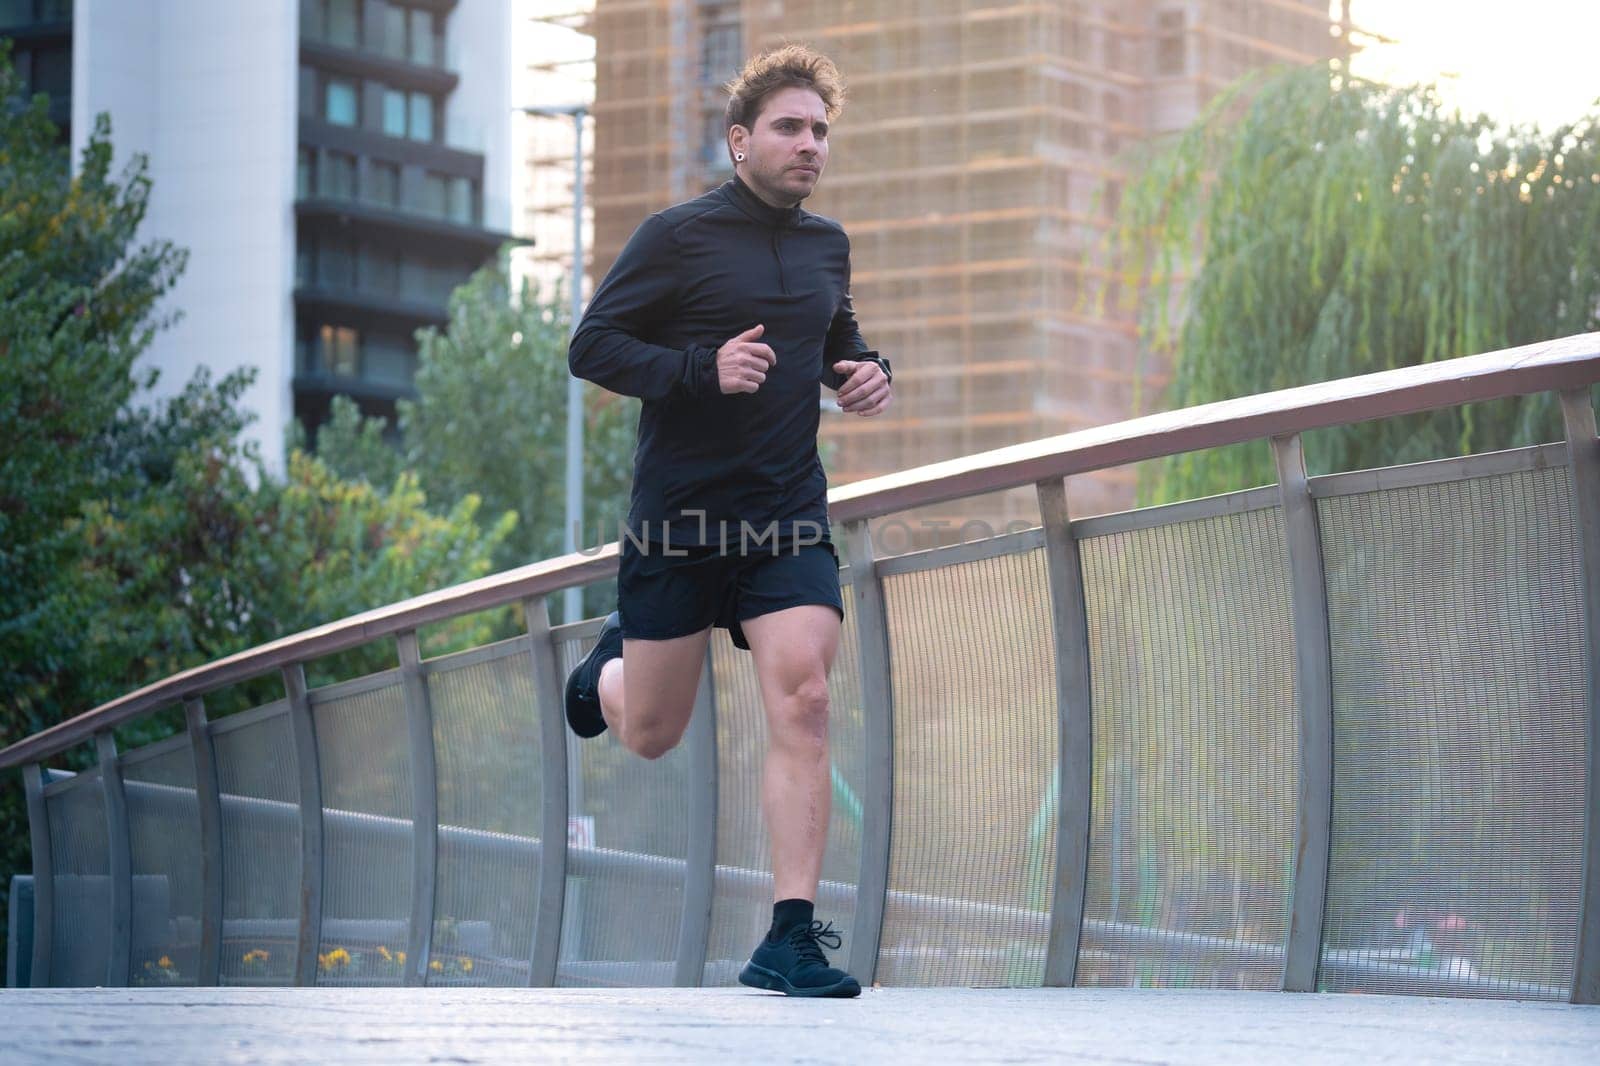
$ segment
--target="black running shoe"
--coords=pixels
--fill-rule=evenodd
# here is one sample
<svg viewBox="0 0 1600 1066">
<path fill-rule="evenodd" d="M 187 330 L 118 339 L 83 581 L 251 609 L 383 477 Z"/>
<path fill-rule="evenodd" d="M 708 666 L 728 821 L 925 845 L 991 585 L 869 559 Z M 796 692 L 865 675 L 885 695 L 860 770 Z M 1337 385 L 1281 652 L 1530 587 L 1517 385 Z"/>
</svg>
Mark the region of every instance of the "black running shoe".
<svg viewBox="0 0 1600 1066">
<path fill-rule="evenodd" d="M 830 924 L 815 921 L 794 926 L 776 943 L 764 937 L 739 975 L 739 982 L 748 986 L 781 992 L 789 996 L 848 998 L 859 996 L 861 989 L 856 979 L 844 971 L 830 966 L 822 949 L 823 945 L 836 950 L 842 945 L 842 937 Z"/>
<path fill-rule="evenodd" d="M 598 688 L 601 672 L 606 663 L 622 654 L 622 637 L 619 614 L 613 611 L 603 622 L 597 641 L 589 653 L 572 671 L 567 680 L 564 699 L 566 717 L 570 727 L 576 735 L 582 738 L 592 738 L 605 731 L 607 726 L 602 713 Z"/>
</svg>

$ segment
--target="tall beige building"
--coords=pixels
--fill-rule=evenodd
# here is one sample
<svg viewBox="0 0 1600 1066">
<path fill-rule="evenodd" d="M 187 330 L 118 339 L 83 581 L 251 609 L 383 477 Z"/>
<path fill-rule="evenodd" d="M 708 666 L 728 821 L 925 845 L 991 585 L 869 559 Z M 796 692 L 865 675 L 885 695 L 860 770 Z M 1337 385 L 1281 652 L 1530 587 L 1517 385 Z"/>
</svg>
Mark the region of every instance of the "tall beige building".
<svg viewBox="0 0 1600 1066">
<path fill-rule="evenodd" d="M 836 485 L 916 465 L 1120 420 L 1160 407 L 1168 368 L 1142 365 L 1133 316 L 1116 308 L 1115 280 L 1093 265 L 1130 165 L 1127 149 L 1150 135 L 1183 127 L 1224 86 L 1253 67 L 1307 63 L 1347 52 L 1348 17 L 1325 0 L 1127 0 L 1119 3 L 956 0 L 597 0 L 590 24 L 596 40 L 593 278 L 599 279 L 643 216 L 727 180 L 720 86 L 751 52 L 785 41 L 804 42 L 832 56 L 848 82 L 849 102 L 832 135 L 829 168 L 807 208 L 841 220 L 852 238 L 855 306 L 866 338 L 895 362 L 897 399 L 889 415 L 869 420 L 837 414 L 823 417 L 831 479 Z M 1134 502 L 1134 471 L 1113 469 L 1074 484 L 1071 503 L 1079 515 L 1124 509 Z M 1034 516 L 1031 492 L 1018 492 L 940 516 L 1000 521 Z"/>
</svg>

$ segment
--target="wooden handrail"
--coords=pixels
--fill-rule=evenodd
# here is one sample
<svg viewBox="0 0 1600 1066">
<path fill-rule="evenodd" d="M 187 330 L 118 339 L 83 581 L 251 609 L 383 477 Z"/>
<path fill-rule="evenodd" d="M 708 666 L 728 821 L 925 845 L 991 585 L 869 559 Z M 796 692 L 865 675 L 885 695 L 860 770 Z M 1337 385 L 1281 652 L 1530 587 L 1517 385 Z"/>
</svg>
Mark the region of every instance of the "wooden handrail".
<svg viewBox="0 0 1600 1066">
<path fill-rule="evenodd" d="M 1105 468 L 1275 436 L 1532 393 L 1588 387 L 1600 380 L 1600 333 L 1589 333 L 1483 354 L 1425 364 L 1162 413 L 972 455 L 859 482 L 831 491 L 828 504 L 833 522 L 859 520 Z M 591 554 L 573 553 L 432 592 L 292 635 L 171 676 L 0 749 L 0 769 L 36 762 L 150 711 L 295 663 L 302 663 L 423 625 L 611 577 L 619 554 L 615 542 Z"/>
</svg>

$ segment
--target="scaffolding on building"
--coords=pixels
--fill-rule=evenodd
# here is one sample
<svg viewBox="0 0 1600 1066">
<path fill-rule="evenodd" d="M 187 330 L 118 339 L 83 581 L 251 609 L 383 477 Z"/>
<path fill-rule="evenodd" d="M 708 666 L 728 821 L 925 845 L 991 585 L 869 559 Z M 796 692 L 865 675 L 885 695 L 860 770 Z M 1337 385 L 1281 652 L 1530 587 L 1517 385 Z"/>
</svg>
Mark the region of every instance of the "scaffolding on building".
<svg viewBox="0 0 1600 1066">
<path fill-rule="evenodd" d="M 896 406 L 878 419 L 824 418 L 824 447 L 833 484 L 1120 420 L 1160 406 L 1168 368 L 1142 364 L 1134 314 L 1117 297 L 1117 279 L 1094 253 L 1111 224 L 1135 143 L 1187 125 L 1220 90 L 1250 70 L 1273 64 L 1317 62 L 1349 54 L 1348 6 L 1320 0 L 1127 0 L 1120 2 L 964 0 L 597 0 L 590 23 L 595 42 L 594 272 L 602 275 L 638 223 L 649 213 L 712 188 L 732 175 L 724 144 L 722 87 L 749 53 L 784 42 L 805 42 L 835 59 L 849 87 L 849 103 L 832 132 L 828 170 L 807 208 L 842 221 L 851 237 L 855 307 L 865 336 L 896 363 Z M 1078 513 L 1120 510 L 1134 503 L 1134 470 L 1118 469 L 1091 474 L 1072 487 Z M 943 519 L 1037 520 L 1031 491 L 951 509 Z"/>
</svg>

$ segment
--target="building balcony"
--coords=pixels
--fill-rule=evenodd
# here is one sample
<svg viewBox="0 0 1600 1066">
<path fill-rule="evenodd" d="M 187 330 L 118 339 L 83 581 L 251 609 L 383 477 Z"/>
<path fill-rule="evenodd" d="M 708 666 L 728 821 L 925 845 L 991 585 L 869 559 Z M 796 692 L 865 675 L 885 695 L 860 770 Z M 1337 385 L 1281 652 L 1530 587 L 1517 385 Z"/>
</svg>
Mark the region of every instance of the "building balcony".
<svg viewBox="0 0 1600 1066">
<path fill-rule="evenodd" d="M 407 236 L 427 239 L 431 248 L 456 254 L 478 254 L 485 258 L 492 256 L 503 243 L 528 243 L 512 235 L 427 215 L 414 211 L 376 206 L 356 200 L 314 196 L 296 201 L 295 212 L 297 217 L 350 231 L 350 235 Z"/>
<path fill-rule="evenodd" d="M 362 156 L 389 160 L 406 165 L 414 165 L 445 173 L 471 177 L 481 180 L 484 163 L 483 154 L 453 147 L 445 143 L 419 140 L 385 134 L 377 130 L 358 126 L 346 126 L 302 115 L 298 127 L 298 141 L 304 147 L 342 151 Z"/>
<path fill-rule="evenodd" d="M 299 49 L 300 62 L 330 72 L 357 78 L 375 79 L 393 86 L 443 95 L 453 91 L 459 83 L 459 75 L 441 66 L 423 64 L 368 49 L 344 47 L 309 37 L 301 37 Z"/>
<path fill-rule="evenodd" d="M 328 398 L 335 396 L 347 396 L 360 400 L 372 400 L 390 404 L 399 399 L 414 399 L 417 394 L 413 385 L 359 376 L 339 375 L 317 371 L 299 371 L 293 376 L 292 387 L 296 393 Z"/>
<path fill-rule="evenodd" d="M 436 301 L 410 296 L 376 292 L 366 289 L 318 284 L 301 284 L 293 292 L 296 308 L 319 318 L 333 315 L 359 325 L 371 323 L 414 329 L 431 325 L 441 326 L 449 321 L 447 298 Z"/>
<path fill-rule="evenodd" d="M 64 43 L 72 34 L 73 0 L 0 0 L 0 36 L 26 43 Z"/>
</svg>

